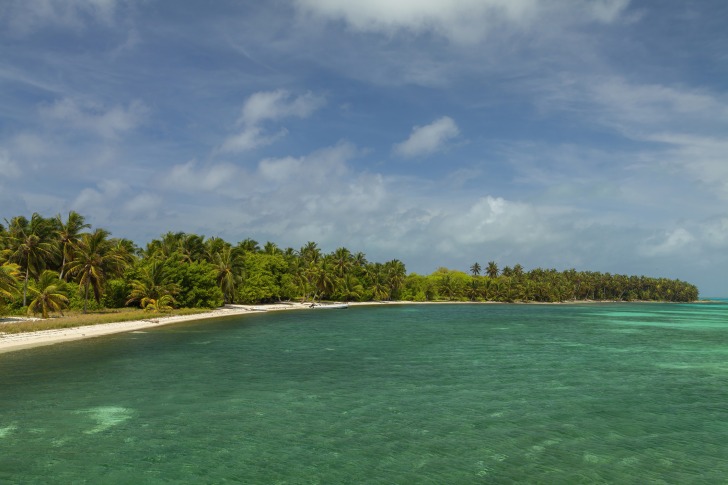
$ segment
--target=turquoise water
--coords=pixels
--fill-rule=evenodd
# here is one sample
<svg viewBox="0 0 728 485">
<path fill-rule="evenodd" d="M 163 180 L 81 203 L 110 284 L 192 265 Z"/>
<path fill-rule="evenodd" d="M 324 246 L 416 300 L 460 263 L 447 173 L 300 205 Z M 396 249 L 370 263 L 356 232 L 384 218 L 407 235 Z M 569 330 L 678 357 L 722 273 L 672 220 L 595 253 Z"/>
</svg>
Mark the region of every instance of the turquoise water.
<svg viewBox="0 0 728 485">
<path fill-rule="evenodd" d="M 272 313 L 197 322 L 0 355 L 0 483 L 116 484 L 163 483 L 321 483 L 422 484 L 467 483 L 728 483 L 728 304 L 476 305 L 381 306 L 322 312 L 308 311 Z"/>
</svg>

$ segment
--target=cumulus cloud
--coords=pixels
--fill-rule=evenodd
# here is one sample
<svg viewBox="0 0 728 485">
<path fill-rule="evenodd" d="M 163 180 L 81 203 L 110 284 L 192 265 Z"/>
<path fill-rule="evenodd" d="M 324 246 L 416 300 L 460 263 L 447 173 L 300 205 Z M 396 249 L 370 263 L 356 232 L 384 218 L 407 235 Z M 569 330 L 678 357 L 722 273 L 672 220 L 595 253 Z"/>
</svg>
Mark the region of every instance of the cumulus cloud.
<svg viewBox="0 0 728 485">
<path fill-rule="evenodd" d="M 692 243 L 697 239 L 687 230 L 683 228 L 678 228 L 662 236 L 646 242 L 641 248 L 641 253 L 646 256 L 652 257 L 665 256 L 681 251 L 688 245 Z"/>
<path fill-rule="evenodd" d="M 254 126 L 245 127 L 240 133 L 230 136 L 224 141 L 219 150 L 224 153 L 237 153 L 252 150 L 259 147 L 270 145 L 287 134 L 287 130 L 285 128 L 274 134 L 270 135 L 266 135 L 261 128 Z"/>
<path fill-rule="evenodd" d="M 71 127 L 96 134 L 107 139 L 115 139 L 134 129 L 143 122 L 149 111 L 145 104 L 137 100 L 133 101 L 126 107 L 119 105 L 108 108 L 98 103 L 86 101 L 79 101 L 66 97 L 48 106 L 41 107 L 40 112 L 45 119 L 54 122 L 60 122 L 60 127 Z"/>
<path fill-rule="evenodd" d="M 263 146 L 270 145 L 288 133 L 284 127 L 274 134 L 268 134 L 260 125 L 267 121 L 277 121 L 287 118 L 307 118 L 325 104 L 325 98 L 311 93 L 296 96 L 285 90 L 256 92 L 247 99 L 242 108 L 240 117 L 237 121 L 238 125 L 243 125 L 242 131 L 227 138 L 218 149 L 224 153 L 237 153 L 251 150 Z"/>
<path fill-rule="evenodd" d="M 289 91 L 283 90 L 274 90 L 276 91 L 258 92 L 250 96 L 243 106 L 239 121 L 247 126 L 254 126 L 266 120 L 278 120 L 291 117 L 306 118 L 325 104 L 325 99 L 310 92 L 299 96 L 294 96 Z"/>
<path fill-rule="evenodd" d="M 534 0 L 400 0 L 370 0 L 366 2 L 349 2 L 337 0 L 295 0 L 296 4 L 301 11 L 326 19 L 343 20 L 352 30 L 364 32 L 392 33 L 400 31 L 419 33 L 433 32 L 457 43 L 470 43 L 479 41 L 494 27 L 504 23 L 528 26 L 544 15 L 549 15 L 553 18 L 578 15 L 581 21 L 594 21 L 608 23 L 615 21 L 628 5 L 630 0 L 599 0 L 585 4 L 574 0 L 562 0 L 545 3 Z"/>
<path fill-rule="evenodd" d="M 431 154 L 443 148 L 446 143 L 460 134 L 459 130 L 456 124 L 450 117 L 444 116 L 425 126 L 415 126 L 409 138 L 403 142 L 395 145 L 394 152 L 399 155 L 405 157 L 413 157 Z"/>
</svg>

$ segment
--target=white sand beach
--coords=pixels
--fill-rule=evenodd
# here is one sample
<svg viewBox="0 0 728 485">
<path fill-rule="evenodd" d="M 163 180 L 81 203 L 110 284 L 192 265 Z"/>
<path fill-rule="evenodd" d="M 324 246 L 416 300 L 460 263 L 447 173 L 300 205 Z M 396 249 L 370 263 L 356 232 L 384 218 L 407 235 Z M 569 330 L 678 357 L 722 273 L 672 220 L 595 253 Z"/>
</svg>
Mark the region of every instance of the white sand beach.
<svg viewBox="0 0 728 485">
<path fill-rule="evenodd" d="M 172 316 L 161 316 L 150 314 L 149 319 L 84 326 L 70 328 L 10 334 L 2 332 L 2 325 L 0 321 L 0 353 L 2 353 L 65 342 L 145 329 L 181 322 L 270 311 L 300 310 L 309 308 L 310 304 L 296 303 L 279 303 L 281 304 L 257 305 L 228 305 L 208 312 L 190 315 Z M 20 320 L 17 318 L 6 318 L 8 322 Z"/>
</svg>

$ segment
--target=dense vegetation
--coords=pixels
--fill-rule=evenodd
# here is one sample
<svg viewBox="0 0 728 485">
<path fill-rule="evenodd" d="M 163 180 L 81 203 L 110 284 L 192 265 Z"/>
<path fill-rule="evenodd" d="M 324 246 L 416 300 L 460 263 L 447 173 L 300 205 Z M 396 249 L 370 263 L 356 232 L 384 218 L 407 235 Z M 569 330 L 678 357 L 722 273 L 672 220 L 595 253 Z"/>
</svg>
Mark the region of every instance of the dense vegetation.
<svg viewBox="0 0 728 485">
<path fill-rule="evenodd" d="M 20 215 L 0 225 L 0 303 L 2 312 L 38 314 L 44 317 L 70 308 L 84 311 L 134 306 L 152 311 L 163 311 L 173 308 L 211 308 L 227 303 L 260 303 L 299 299 L 303 301 L 316 300 L 367 301 L 373 300 L 547 302 L 574 300 L 639 300 L 690 301 L 698 299 L 698 291 L 695 286 L 676 280 L 585 272 L 536 269 L 526 272 L 519 264 L 501 269 L 492 261 L 481 271 L 480 263 L 473 264 L 469 273 L 442 268 L 430 275 L 407 274 L 404 263 L 395 259 L 384 263 L 368 262 L 363 252 L 354 253 L 343 247 L 325 255 L 314 241 L 297 250 L 280 248 L 270 241 L 260 247 L 257 241 L 246 239 L 234 245 L 219 238 L 183 233 L 167 233 L 141 248 L 128 239 L 114 238 L 104 229 L 91 229 L 82 215 L 71 211 L 65 219 L 61 216 L 46 218 L 36 213 L 29 219 Z"/>
</svg>

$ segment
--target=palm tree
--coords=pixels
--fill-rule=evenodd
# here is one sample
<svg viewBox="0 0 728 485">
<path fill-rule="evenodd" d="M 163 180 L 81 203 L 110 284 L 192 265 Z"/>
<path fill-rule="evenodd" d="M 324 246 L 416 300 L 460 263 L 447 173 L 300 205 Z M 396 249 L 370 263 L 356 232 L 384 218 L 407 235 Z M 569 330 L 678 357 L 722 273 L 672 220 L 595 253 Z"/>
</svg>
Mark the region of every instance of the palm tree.
<svg viewBox="0 0 728 485">
<path fill-rule="evenodd" d="M 470 268 L 470 269 L 472 276 L 479 276 L 481 272 L 481 267 L 479 263 L 475 262 Z"/>
<path fill-rule="evenodd" d="M 283 254 L 282 250 L 274 243 L 269 241 L 265 243 L 263 250 L 264 253 L 270 255 Z"/>
<path fill-rule="evenodd" d="M 50 312 L 59 312 L 63 315 L 62 310 L 68 305 L 69 301 L 67 294 L 65 282 L 59 278 L 59 274 L 51 270 L 45 270 L 41 275 L 36 286 L 28 288 L 34 298 L 29 305 L 28 310 L 28 314 L 34 314 L 41 313 L 43 319 L 48 318 Z"/>
<path fill-rule="evenodd" d="M 316 242 L 309 241 L 301 248 L 299 252 L 299 256 L 307 263 L 313 262 L 314 263 L 318 263 L 321 258 L 321 251 Z"/>
<path fill-rule="evenodd" d="M 250 238 L 246 238 L 246 239 L 238 243 L 237 248 L 244 252 L 259 252 L 260 248 L 258 242 Z"/>
<path fill-rule="evenodd" d="M 353 257 L 351 253 L 346 247 L 341 247 L 336 249 L 332 255 L 332 260 L 336 273 L 339 278 L 345 277 L 354 266 L 354 262 Z"/>
<path fill-rule="evenodd" d="M 217 274 L 216 279 L 223 293 L 225 303 L 233 303 L 235 300 L 235 295 L 236 283 L 241 279 L 243 270 L 243 261 L 237 248 L 233 249 L 231 246 L 226 246 L 213 255 L 213 264 L 215 265 Z"/>
<path fill-rule="evenodd" d="M 85 218 L 74 211 L 69 211 L 65 225 L 59 213 L 56 217 L 57 225 L 58 226 L 57 233 L 58 240 L 60 244 L 60 251 L 62 255 L 62 260 L 60 270 L 59 278 L 63 280 L 64 274 L 64 269 L 67 261 L 70 257 L 73 246 L 78 243 L 80 236 L 81 230 L 91 228 L 90 224 L 85 223 Z"/>
<path fill-rule="evenodd" d="M 171 295 L 164 295 L 157 299 L 145 298 L 140 303 L 142 308 L 147 311 L 158 312 L 165 312 L 171 310 L 176 301 Z"/>
<path fill-rule="evenodd" d="M 182 255 L 183 261 L 190 263 L 204 259 L 205 249 L 204 237 L 196 234 L 184 234 L 180 239 L 178 245 L 178 250 Z"/>
<path fill-rule="evenodd" d="M 0 266 L 0 298 L 12 299 L 17 292 L 17 280 L 16 275 L 19 274 L 19 268 L 18 264 L 6 263 Z"/>
<path fill-rule="evenodd" d="M 37 276 L 46 265 L 54 259 L 55 254 L 54 247 L 50 240 L 50 226 L 47 220 L 35 212 L 29 221 L 21 216 L 13 218 L 9 223 L 8 233 L 9 239 L 7 252 L 7 260 L 18 264 L 24 273 L 23 292 L 23 306 L 27 306 L 27 297 L 28 281 L 31 274 Z"/>
<path fill-rule="evenodd" d="M 499 275 L 499 270 L 497 265 L 494 261 L 490 261 L 487 263 L 486 274 L 491 278 L 495 278 Z"/>
<path fill-rule="evenodd" d="M 389 300 L 398 295 L 400 289 L 404 283 L 406 275 L 406 269 L 404 264 L 400 260 L 394 259 L 384 264 L 386 275 L 386 282 L 388 289 L 388 298 Z"/>
<path fill-rule="evenodd" d="M 107 237 L 111 234 L 103 229 L 97 229 L 92 233 L 84 233 L 75 247 L 74 258 L 67 263 L 67 275 L 77 278 L 80 287 L 84 288 L 84 308 L 82 312 L 86 313 L 89 294 L 89 289 L 93 290 L 95 301 L 100 302 L 102 292 L 106 279 L 121 272 L 124 264 L 123 256 L 116 251 L 113 244 Z"/>
<path fill-rule="evenodd" d="M 173 296 L 179 292 L 179 286 L 169 280 L 164 263 L 155 260 L 149 265 L 142 267 L 138 278 L 131 281 L 132 289 L 126 304 L 129 305 L 135 302 L 139 302 L 141 308 L 146 308 L 150 305 L 158 310 L 162 307 L 170 304 L 175 303 Z"/>
</svg>

